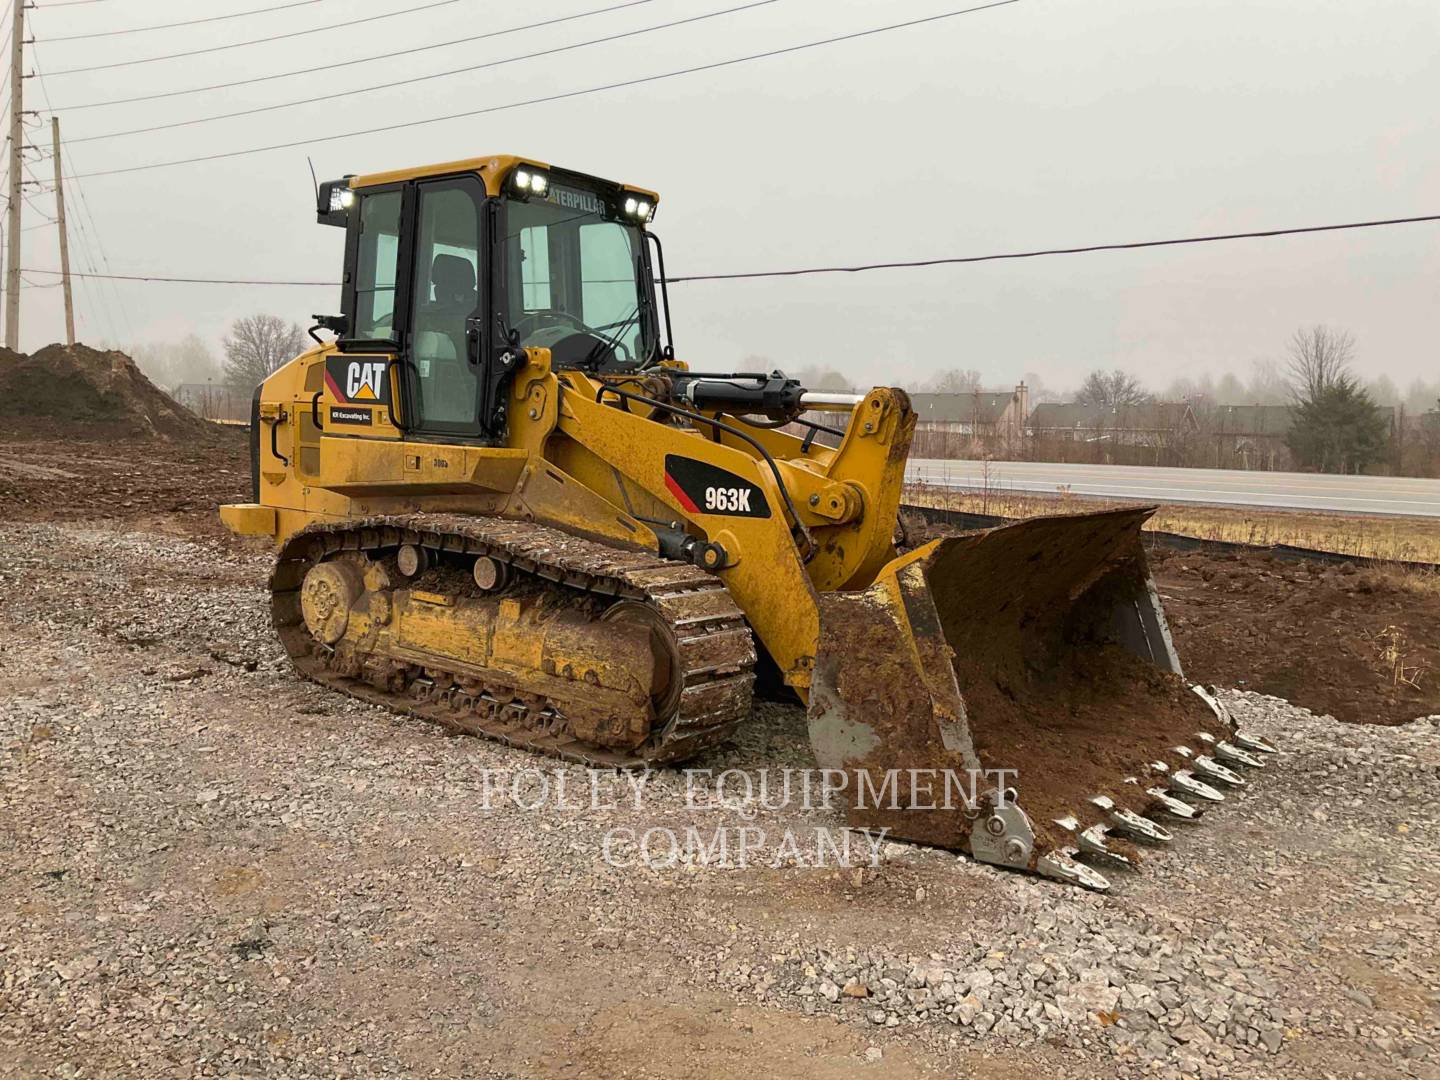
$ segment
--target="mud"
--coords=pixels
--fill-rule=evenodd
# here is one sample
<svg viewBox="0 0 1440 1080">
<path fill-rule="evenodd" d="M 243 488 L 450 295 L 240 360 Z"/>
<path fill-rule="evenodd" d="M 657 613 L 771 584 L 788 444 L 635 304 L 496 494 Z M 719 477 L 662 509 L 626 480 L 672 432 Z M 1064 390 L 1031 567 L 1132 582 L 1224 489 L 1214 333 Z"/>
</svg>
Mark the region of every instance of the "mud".
<svg viewBox="0 0 1440 1080">
<path fill-rule="evenodd" d="M 1405 570 L 1283 561 L 1266 554 L 1222 556 L 1161 551 L 1150 554 L 1185 673 L 1197 680 L 1273 695 L 1349 723 L 1401 724 L 1422 716 L 1440 715 L 1440 576 Z"/>
<path fill-rule="evenodd" d="M 0 508 L 10 520 L 49 521 L 84 521 L 121 520 L 167 532 L 208 535 L 228 542 L 245 543 L 222 527 L 217 511 L 218 504 L 249 499 L 248 430 L 218 427 L 192 442 L 164 442 L 153 440 L 84 441 L 36 438 L 0 442 Z"/>
</svg>

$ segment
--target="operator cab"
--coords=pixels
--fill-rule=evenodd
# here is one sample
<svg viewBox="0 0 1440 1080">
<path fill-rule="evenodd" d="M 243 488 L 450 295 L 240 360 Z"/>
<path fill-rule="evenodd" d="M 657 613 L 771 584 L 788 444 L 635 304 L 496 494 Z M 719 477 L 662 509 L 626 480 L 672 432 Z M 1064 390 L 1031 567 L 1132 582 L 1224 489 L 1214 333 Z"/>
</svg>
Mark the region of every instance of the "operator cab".
<svg viewBox="0 0 1440 1080">
<path fill-rule="evenodd" d="M 467 440 L 502 441 L 506 431 L 505 386 L 527 347 L 550 349 L 553 367 L 596 371 L 643 368 L 659 362 L 663 355 L 650 249 L 659 243 L 647 229 L 658 201 L 654 193 L 516 158 L 491 158 L 327 182 L 318 188 L 318 221 L 347 229 L 341 315 L 320 322 L 336 334 L 339 353 L 386 356 L 383 392 L 388 395 L 395 368 L 405 431 Z"/>
</svg>

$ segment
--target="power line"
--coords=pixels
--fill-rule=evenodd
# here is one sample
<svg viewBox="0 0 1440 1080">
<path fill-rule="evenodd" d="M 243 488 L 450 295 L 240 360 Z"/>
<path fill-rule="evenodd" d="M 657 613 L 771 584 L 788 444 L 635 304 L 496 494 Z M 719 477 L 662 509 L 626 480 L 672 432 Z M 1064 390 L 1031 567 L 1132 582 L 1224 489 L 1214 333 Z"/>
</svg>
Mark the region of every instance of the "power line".
<svg viewBox="0 0 1440 1080">
<path fill-rule="evenodd" d="M 159 24 L 106 31 L 78 34 L 47 38 L 47 42 L 59 42 L 100 38 L 176 28 L 215 22 L 316 4 L 325 0 L 289 0 L 289 2 L 273 6 L 164 24 Z"/>
<path fill-rule="evenodd" d="M 483 107 L 434 117 L 421 118 L 329 135 L 314 136 L 287 142 L 163 162 L 158 162 L 79 174 L 85 178 L 128 173 L 224 159 L 416 127 L 458 119 L 490 114 L 533 105 L 570 99 L 596 93 L 651 83 L 689 74 L 713 70 L 862 38 L 890 31 L 928 24 L 959 16 L 1011 5 L 1021 0 L 995 0 L 989 3 L 801 44 L 579 90 L 558 93 L 507 104 Z"/>
<path fill-rule="evenodd" d="M 1025 251 L 840 266 L 670 277 L 668 283 L 784 277 L 826 273 L 848 273 L 901 268 L 923 268 L 1004 260 L 1139 249 L 1332 232 L 1440 221 L 1440 214 L 1219 234 L 1211 234 L 1154 240 L 1101 243 L 1076 247 L 1039 249 Z M 323 287 L 338 286 L 336 281 L 213 278 L 130 274 L 90 274 L 85 276 L 137 281 L 170 283 Z M 27 273 L 60 274 L 56 269 L 24 268 Z"/>
<path fill-rule="evenodd" d="M 377 55 L 371 55 L 320 66 L 313 66 L 223 83 L 183 89 L 164 91 L 124 98 L 114 98 L 58 107 L 62 113 L 94 108 L 140 102 L 233 88 L 288 78 L 307 76 L 378 61 L 392 61 L 396 58 L 460 44 L 466 44 L 577 20 L 628 8 L 654 3 L 656 0 L 625 0 L 625 2 L 532 23 Z"/>
<path fill-rule="evenodd" d="M 167 60 L 207 54 L 249 46 L 321 33 L 329 33 L 338 29 L 420 12 L 459 2 L 459 0 L 431 0 L 431 2 L 404 9 L 386 12 L 358 19 L 332 23 L 319 27 L 187 51 L 83 67 L 51 71 L 51 77 L 147 64 Z"/>
<path fill-rule="evenodd" d="M 455 69 L 301 99 L 226 113 L 106 133 L 67 140 L 71 144 L 82 143 L 160 131 L 264 113 L 411 85 L 576 50 L 594 45 L 603 44 L 745 11 L 779 2 L 781 0 L 754 0 L 745 4 L 579 42 Z"/>
<path fill-rule="evenodd" d="M 1440 214 L 1433 215 L 1221 234 L 1215 234 L 1155 240 L 1093 244 L 1079 247 L 1040 249 L 1026 251 L 854 265 L 672 277 L 667 280 L 673 283 L 685 282 L 786 277 L 832 273 L 853 273 L 877 270 L 926 267 L 1111 251 L 1140 249 L 1370 228 L 1435 221 L 1440 221 Z"/>
<path fill-rule="evenodd" d="M 168 283 L 232 285 L 258 285 L 321 287 L 332 287 L 341 284 L 337 281 L 272 280 L 170 276 L 135 274 L 91 273 L 77 274 L 72 272 L 72 276 L 105 280 Z M 60 274 L 62 271 L 40 268 L 25 268 L 24 273 Z"/>
</svg>

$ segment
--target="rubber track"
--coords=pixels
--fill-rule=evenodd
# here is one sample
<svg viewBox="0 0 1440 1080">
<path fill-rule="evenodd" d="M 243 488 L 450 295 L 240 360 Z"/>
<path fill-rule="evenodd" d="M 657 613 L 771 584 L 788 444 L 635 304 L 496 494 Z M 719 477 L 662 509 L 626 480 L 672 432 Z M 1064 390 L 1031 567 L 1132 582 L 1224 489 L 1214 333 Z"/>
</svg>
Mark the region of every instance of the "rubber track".
<svg viewBox="0 0 1440 1080">
<path fill-rule="evenodd" d="M 283 547 L 271 578 L 272 619 L 297 671 L 310 680 L 368 702 L 441 723 L 454 730 L 485 736 L 509 745 L 595 767 L 641 768 L 683 761 L 726 739 L 751 712 L 755 644 L 743 615 L 717 577 L 696 567 L 570 535 L 556 528 L 526 522 L 462 514 L 417 514 L 311 526 L 294 535 Z M 383 690 L 364 679 L 344 674 L 328 666 L 329 650 L 315 642 L 302 622 L 298 590 L 310 566 L 342 550 L 377 554 L 408 543 L 436 551 L 489 556 L 574 594 L 645 602 L 667 622 L 679 647 L 684 685 L 674 715 L 658 719 L 650 739 L 631 752 L 589 745 L 555 729 L 553 710 L 536 711 L 508 701 L 501 686 L 499 696 L 423 698 L 424 678 L 412 678 L 402 691 Z M 443 657 L 426 669 L 444 672 Z"/>
</svg>

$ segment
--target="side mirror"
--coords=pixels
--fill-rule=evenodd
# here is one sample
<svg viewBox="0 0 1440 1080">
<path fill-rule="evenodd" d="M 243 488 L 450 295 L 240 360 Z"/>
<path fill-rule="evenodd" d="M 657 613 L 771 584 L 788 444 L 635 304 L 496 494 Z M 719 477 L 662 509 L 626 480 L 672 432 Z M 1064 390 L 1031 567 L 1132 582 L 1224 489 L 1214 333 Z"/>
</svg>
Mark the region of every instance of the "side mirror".
<svg viewBox="0 0 1440 1080">
<path fill-rule="evenodd" d="M 337 339 L 345 337 L 349 329 L 349 319 L 344 315 L 321 315 L 317 314 L 312 316 L 316 323 L 307 329 L 307 334 L 318 344 L 325 344 L 324 340 L 317 335 L 316 331 L 324 329 L 331 332 Z"/>
</svg>

